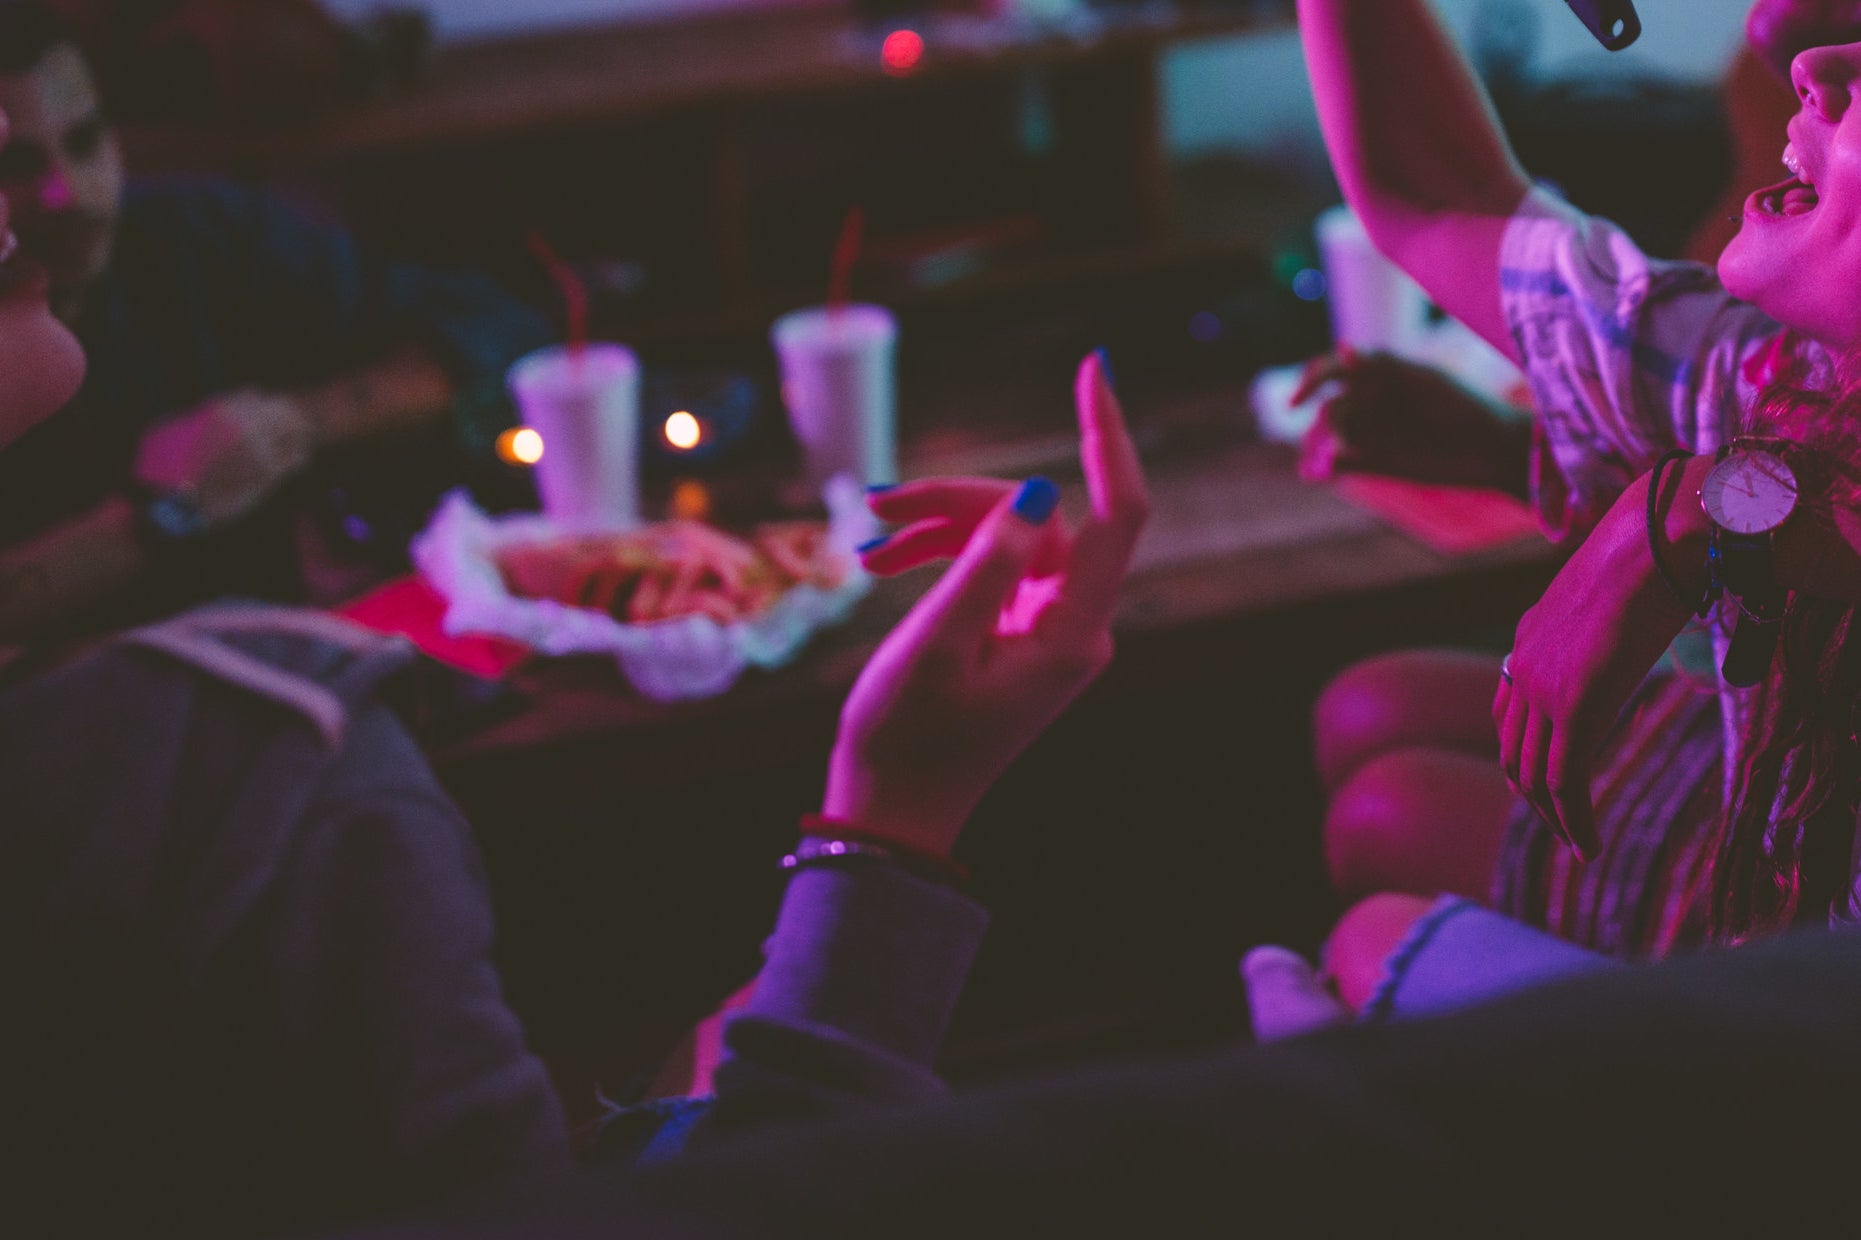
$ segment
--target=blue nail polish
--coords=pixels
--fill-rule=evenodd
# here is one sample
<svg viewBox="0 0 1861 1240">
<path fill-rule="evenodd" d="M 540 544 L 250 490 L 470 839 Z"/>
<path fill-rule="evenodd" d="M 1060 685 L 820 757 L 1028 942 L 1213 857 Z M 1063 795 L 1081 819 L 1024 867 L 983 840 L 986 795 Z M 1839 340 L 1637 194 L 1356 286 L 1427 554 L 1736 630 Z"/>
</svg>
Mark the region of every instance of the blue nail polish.
<svg viewBox="0 0 1861 1240">
<path fill-rule="evenodd" d="M 1025 481 L 1016 495 L 1012 506 L 1015 513 L 1029 524 L 1038 526 L 1045 523 L 1057 506 L 1060 498 L 1059 488 L 1051 481 L 1043 477 L 1036 476 Z"/>
<path fill-rule="evenodd" d="M 1108 352 L 1104 347 L 1100 347 L 1095 352 L 1101 374 L 1103 375 L 1107 384 L 1115 393 L 1117 389 L 1115 372 Z"/>
<path fill-rule="evenodd" d="M 886 544 L 890 539 L 891 535 L 887 534 L 875 538 L 863 543 L 856 547 L 856 553 L 862 556 Z"/>
<path fill-rule="evenodd" d="M 898 484 L 894 483 L 877 483 L 866 486 L 865 490 L 867 495 L 876 495 L 885 493 L 896 489 Z"/>
</svg>

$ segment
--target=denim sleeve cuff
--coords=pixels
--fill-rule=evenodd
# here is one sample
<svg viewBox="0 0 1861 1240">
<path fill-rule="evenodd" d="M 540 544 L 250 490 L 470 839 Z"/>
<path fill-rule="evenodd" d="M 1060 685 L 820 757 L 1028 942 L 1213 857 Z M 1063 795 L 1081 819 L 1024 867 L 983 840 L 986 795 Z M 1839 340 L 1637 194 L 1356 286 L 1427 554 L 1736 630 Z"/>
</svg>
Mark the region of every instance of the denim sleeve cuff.
<svg viewBox="0 0 1861 1240">
<path fill-rule="evenodd" d="M 1366 1023 L 1400 1020 L 1446 1013 L 1564 978 L 1621 967 L 1621 963 L 1578 947 L 1482 907 L 1460 896 L 1441 897 L 1409 930 L 1385 960 L 1381 978 L 1360 1015 Z"/>
</svg>

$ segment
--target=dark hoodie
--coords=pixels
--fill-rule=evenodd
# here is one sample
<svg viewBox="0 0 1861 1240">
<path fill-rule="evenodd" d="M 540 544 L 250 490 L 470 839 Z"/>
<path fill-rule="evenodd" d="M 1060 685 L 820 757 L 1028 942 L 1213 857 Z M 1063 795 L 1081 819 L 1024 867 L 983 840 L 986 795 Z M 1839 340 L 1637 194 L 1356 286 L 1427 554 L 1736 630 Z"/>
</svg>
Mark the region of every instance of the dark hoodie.
<svg viewBox="0 0 1861 1240">
<path fill-rule="evenodd" d="M 316 614 L 222 607 L 126 636 L 93 657 L 0 697 L 0 1121 L 8 1135 L 0 1211 L 72 1232 L 129 1220 L 140 1230 L 252 1233 L 399 1208 L 569 1161 L 563 1116 L 493 969 L 490 907 L 473 838 L 386 703 L 385 686 L 414 659 L 407 646 Z M 928 1066 L 987 919 L 957 894 L 882 867 L 806 872 L 791 886 L 757 997 L 732 1029 L 715 1123 L 920 1098 L 940 1089 Z"/>
</svg>

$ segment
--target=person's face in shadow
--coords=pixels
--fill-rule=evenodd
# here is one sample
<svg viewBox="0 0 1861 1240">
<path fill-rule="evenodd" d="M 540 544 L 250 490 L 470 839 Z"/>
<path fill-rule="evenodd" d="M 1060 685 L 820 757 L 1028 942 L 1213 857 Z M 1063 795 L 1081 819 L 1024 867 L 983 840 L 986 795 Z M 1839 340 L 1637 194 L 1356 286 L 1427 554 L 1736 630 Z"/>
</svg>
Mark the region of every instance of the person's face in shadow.
<svg viewBox="0 0 1861 1240">
<path fill-rule="evenodd" d="M 0 74 L 0 105 L 12 122 L 12 140 L 0 155 L 0 190 L 12 203 L 14 227 L 28 251 L 50 272 L 53 309 L 69 321 L 81 311 L 88 290 L 108 266 L 121 206 L 124 172 L 118 137 L 102 111 L 102 103 L 87 62 L 74 45 L 54 46 L 25 74 Z"/>
<path fill-rule="evenodd" d="M 84 353 L 69 329 L 52 314 L 48 302 L 50 274 L 21 244 L 11 226 L 9 201 L 0 194 L 0 447 L 67 404 L 81 385 L 85 370 Z M 7 118 L 0 112 L 0 158 L 4 157 L 7 138 Z"/>
</svg>

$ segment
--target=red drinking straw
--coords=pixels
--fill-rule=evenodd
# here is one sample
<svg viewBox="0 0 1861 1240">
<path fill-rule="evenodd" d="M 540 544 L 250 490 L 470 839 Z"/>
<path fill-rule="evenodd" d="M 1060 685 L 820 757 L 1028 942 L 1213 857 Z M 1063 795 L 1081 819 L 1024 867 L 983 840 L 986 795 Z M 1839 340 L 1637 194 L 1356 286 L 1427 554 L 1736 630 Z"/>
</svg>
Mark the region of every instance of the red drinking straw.
<svg viewBox="0 0 1861 1240">
<path fill-rule="evenodd" d="M 858 260 L 863 241 L 865 214 L 862 206 L 854 204 L 845 215 L 833 252 L 828 298 L 829 313 L 837 317 L 850 302 L 852 273 Z"/>
<path fill-rule="evenodd" d="M 545 269 L 563 297 L 567 315 L 568 349 L 572 358 L 579 360 L 588 344 L 588 295 L 585 286 L 570 265 L 562 259 L 540 231 L 531 231 L 526 238 L 528 247 Z"/>
</svg>

